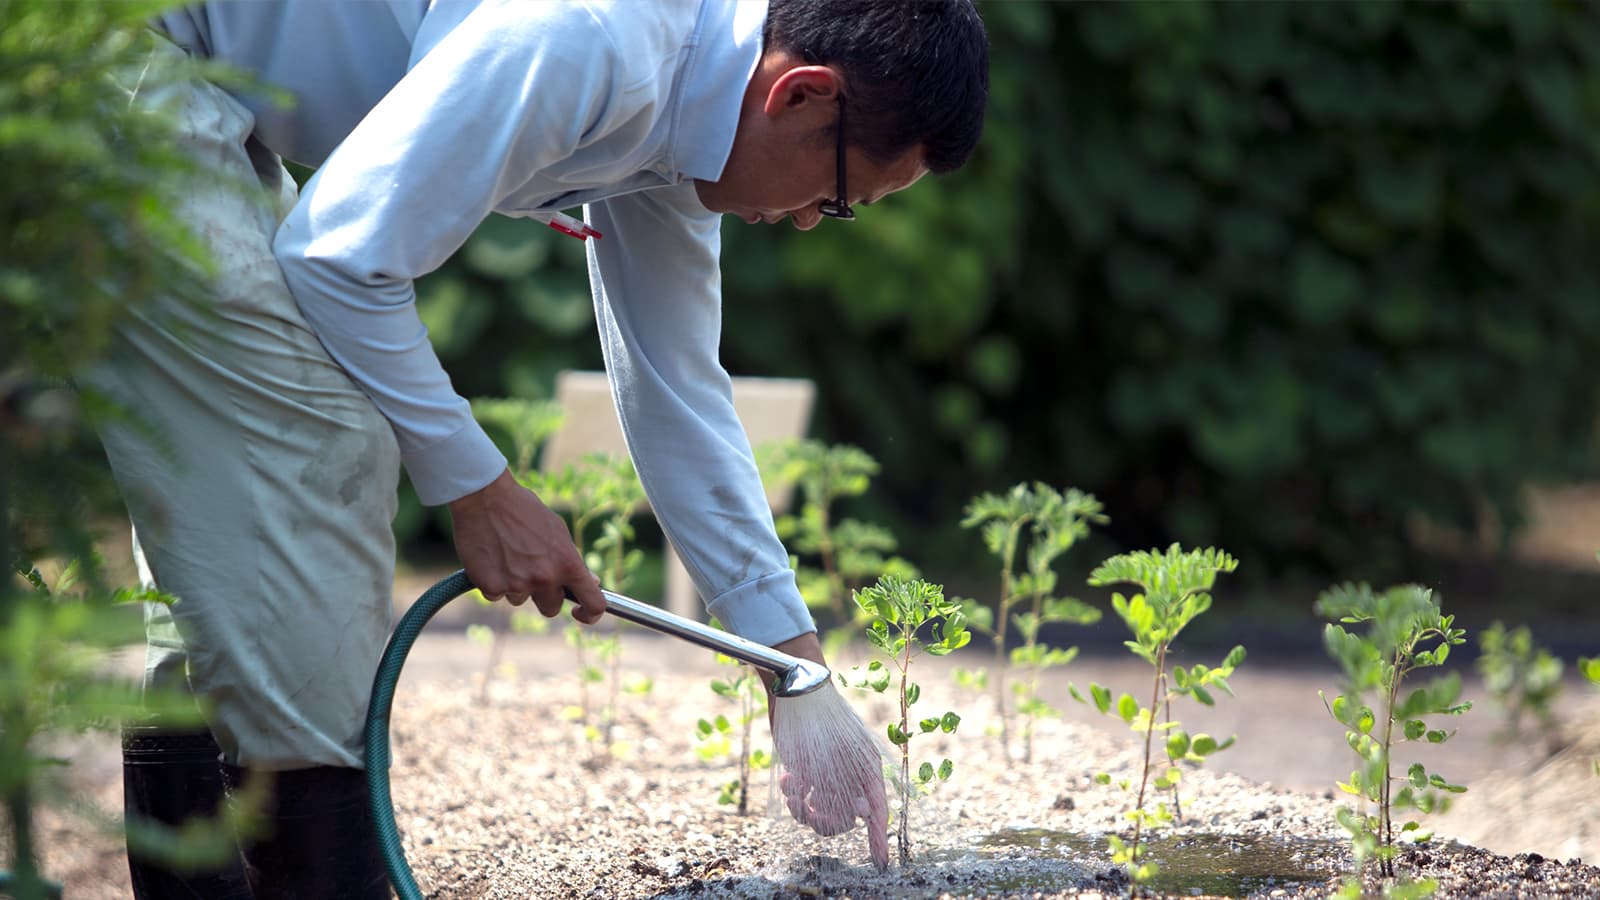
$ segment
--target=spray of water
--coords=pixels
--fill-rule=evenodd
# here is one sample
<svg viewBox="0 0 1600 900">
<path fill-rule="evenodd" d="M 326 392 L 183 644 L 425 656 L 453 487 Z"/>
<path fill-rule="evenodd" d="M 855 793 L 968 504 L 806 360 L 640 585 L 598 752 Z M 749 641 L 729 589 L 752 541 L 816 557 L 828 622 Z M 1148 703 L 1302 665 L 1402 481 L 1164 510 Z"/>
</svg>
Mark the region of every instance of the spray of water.
<svg viewBox="0 0 1600 900">
<path fill-rule="evenodd" d="M 880 870 L 888 865 L 887 819 L 888 809 L 882 772 L 883 756 L 878 742 L 830 682 L 802 696 L 775 699 L 772 709 L 772 729 L 775 750 L 782 767 L 778 782 L 792 818 L 825 836 L 852 830 L 858 819 L 866 821 L 870 855 Z"/>
</svg>

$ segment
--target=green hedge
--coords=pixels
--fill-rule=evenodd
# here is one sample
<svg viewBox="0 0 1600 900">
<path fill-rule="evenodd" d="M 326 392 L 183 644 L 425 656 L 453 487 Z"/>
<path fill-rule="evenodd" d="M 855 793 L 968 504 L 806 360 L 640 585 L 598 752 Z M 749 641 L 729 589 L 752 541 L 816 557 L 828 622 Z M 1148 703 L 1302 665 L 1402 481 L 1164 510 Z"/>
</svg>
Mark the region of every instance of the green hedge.
<svg viewBox="0 0 1600 900">
<path fill-rule="evenodd" d="M 730 228 L 733 336 L 768 325 L 757 344 L 737 343 L 745 365 L 788 365 L 824 380 L 832 438 L 856 442 L 885 462 L 881 483 L 943 522 L 972 489 L 1033 477 L 1095 491 L 1128 543 L 1220 543 L 1281 564 L 1353 566 L 1397 548 L 1408 516 L 1472 528 L 1486 506 L 1513 523 L 1523 483 L 1593 473 L 1600 351 L 1600 19 L 1580 4 L 988 4 L 996 64 L 989 132 L 974 170 L 873 208 L 854 229 L 824 229 L 799 241 Z"/>
</svg>

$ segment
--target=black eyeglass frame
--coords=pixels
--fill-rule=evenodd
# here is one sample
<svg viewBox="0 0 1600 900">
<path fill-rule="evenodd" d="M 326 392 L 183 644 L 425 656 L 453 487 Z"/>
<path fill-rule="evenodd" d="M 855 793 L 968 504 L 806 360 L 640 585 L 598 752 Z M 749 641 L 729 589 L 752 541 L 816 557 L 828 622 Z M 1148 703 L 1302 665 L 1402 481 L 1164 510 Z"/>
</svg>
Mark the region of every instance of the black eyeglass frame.
<svg viewBox="0 0 1600 900">
<path fill-rule="evenodd" d="M 818 210 L 821 215 L 831 218 L 848 221 L 855 219 L 855 214 L 846 197 L 845 99 L 842 93 L 837 96 L 839 113 L 836 142 L 836 198 L 829 200 L 825 199 L 818 203 Z M 821 64 L 816 54 L 809 50 L 802 50 L 802 54 L 808 63 L 815 65 Z"/>
<path fill-rule="evenodd" d="M 831 218 L 848 221 L 855 219 L 855 214 L 846 197 L 845 99 L 842 94 L 837 98 L 839 110 L 836 150 L 836 199 L 819 201 L 818 210 L 821 215 Z"/>
</svg>

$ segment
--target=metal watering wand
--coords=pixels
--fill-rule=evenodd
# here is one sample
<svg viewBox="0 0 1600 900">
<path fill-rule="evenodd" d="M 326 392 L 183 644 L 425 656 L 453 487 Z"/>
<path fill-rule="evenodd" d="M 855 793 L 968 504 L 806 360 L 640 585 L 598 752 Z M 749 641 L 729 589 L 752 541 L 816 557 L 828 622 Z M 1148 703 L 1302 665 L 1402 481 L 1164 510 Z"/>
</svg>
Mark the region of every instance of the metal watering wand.
<svg viewBox="0 0 1600 900">
<path fill-rule="evenodd" d="M 404 661 L 424 625 L 450 601 L 474 588 L 463 569 L 448 576 L 429 588 L 404 614 L 389 639 L 376 674 L 365 723 L 366 772 L 369 807 L 390 881 L 400 900 L 419 900 L 423 897 L 406 862 L 395 822 L 389 782 L 389 724 L 394 692 Z M 605 590 L 608 613 L 662 633 L 711 649 L 773 674 L 772 691 L 776 697 L 791 697 L 810 693 L 829 681 L 830 670 L 817 663 L 793 656 Z"/>
</svg>

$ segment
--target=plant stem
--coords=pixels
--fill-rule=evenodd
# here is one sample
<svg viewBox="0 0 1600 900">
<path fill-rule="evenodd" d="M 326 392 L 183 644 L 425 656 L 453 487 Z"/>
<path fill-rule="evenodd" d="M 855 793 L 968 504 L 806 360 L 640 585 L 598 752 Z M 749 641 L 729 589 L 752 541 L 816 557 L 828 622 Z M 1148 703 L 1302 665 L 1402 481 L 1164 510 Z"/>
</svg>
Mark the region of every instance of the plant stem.
<svg viewBox="0 0 1600 900">
<path fill-rule="evenodd" d="M 1394 716 L 1394 711 L 1403 674 L 1402 663 L 1406 652 L 1405 648 L 1397 648 L 1394 660 L 1393 672 L 1385 701 L 1384 714 L 1384 735 L 1380 750 L 1382 757 L 1382 779 L 1380 787 L 1380 826 L 1382 845 L 1386 852 L 1380 854 L 1380 873 L 1385 877 L 1394 877 L 1392 854 L 1393 839 L 1392 830 L 1391 801 L 1392 792 L 1391 755 Z"/>
<path fill-rule="evenodd" d="M 581 723 L 586 732 L 590 724 L 591 715 L 585 644 L 587 637 L 582 631 L 576 631 L 575 635 L 574 646 L 577 662 L 577 667 L 580 677 L 580 699 Z M 568 626 L 574 628 L 578 626 Z"/>
<path fill-rule="evenodd" d="M 479 705 L 488 706 L 489 684 L 499 663 L 503 653 L 504 633 L 498 622 L 491 627 L 491 645 L 489 649 L 489 657 L 485 667 L 478 697 Z"/>
<path fill-rule="evenodd" d="M 1168 724 L 1173 722 L 1171 711 L 1171 698 L 1165 687 L 1166 676 L 1163 670 L 1159 675 L 1161 683 L 1158 693 L 1163 696 L 1163 705 L 1165 720 Z M 1178 783 L 1172 784 L 1171 793 L 1173 804 L 1173 811 L 1175 819 L 1182 822 L 1181 804 Z M 1169 754 L 1169 763 L 1176 764 Z"/>
<path fill-rule="evenodd" d="M 1023 520 L 1012 524 L 1003 549 L 1000 594 L 996 609 L 996 620 L 993 637 L 995 650 L 994 672 L 995 676 L 995 700 L 1000 726 L 1000 741 L 1003 757 L 1009 759 L 1009 717 L 1006 701 L 1006 676 L 1008 663 L 1005 644 L 1010 608 L 1014 601 L 1012 595 L 1012 569 Z"/>
<path fill-rule="evenodd" d="M 31 792 L 27 780 L 19 780 L 6 799 L 7 814 L 10 822 L 12 837 L 11 863 L 13 883 L 12 888 L 18 898 L 46 897 L 46 886 L 39 873 L 33 840 Z M 25 745 L 15 754 L 7 753 L 7 759 L 24 759 L 27 750 Z"/>
<path fill-rule="evenodd" d="M 838 626 L 846 626 L 850 620 L 844 601 L 844 591 L 842 579 L 838 573 L 835 558 L 835 550 L 831 534 L 831 521 L 829 509 L 834 497 L 824 495 L 818 506 L 818 553 L 823 569 L 828 587 L 828 598 L 830 606 L 839 619 Z"/>
<path fill-rule="evenodd" d="M 1137 798 L 1136 809 L 1139 814 L 1135 819 L 1135 828 L 1132 846 L 1132 865 L 1137 868 L 1142 849 L 1140 839 L 1143 816 L 1143 807 L 1149 776 L 1155 720 L 1155 711 L 1160 701 L 1165 674 L 1164 667 L 1167 648 L 1166 641 L 1157 646 L 1156 664 L 1156 675 L 1145 735 L 1144 761 L 1140 786 Z"/>
<path fill-rule="evenodd" d="M 1034 716 L 1030 713 L 1027 719 L 1023 724 L 1023 761 L 1030 764 L 1032 759 Z M 1039 671 L 1036 665 L 1030 665 L 1030 675 L 1028 683 L 1028 696 L 1030 700 L 1037 696 L 1039 676 Z"/>
<path fill-rule="evenodd" d="M 754 711 L 753 707 L 754 703 L 749 690 L 743 682 L 745 678 L 754 676 L 746 675 L 741 678 L 737 686 L 740 690 L 742 722 L 743 723 L 739 764 L 739 789 L 738 812 L 741 816 L 748 813 L 748 791 L 750 776 L 750 746 Z"/>
<path fill-rule="evenodd" d="M 1038 643 L 1039 631 L 1044 627 L 1041 619 L 1043 592 L 1036 590 L 1031 595 L 1031 611 L 1033 618 L 1033 629 L 1025 636 L 1025 647 L 1029 651 L 1027 659 L 1034 660 L 1032 652 Z M 1032 763 L 1034 714 L 1030 713 L 1024 725 L 1024 762 Z M 1037 697 L 1040 672 L 1040 666 L 1037 660 L 1029 663 L 1028 699 L 1031 701 Z M 1041 583 L 1039 577 L 1042 573 L 1033 571 L 1034 578 L 1032 583 L 1036 586 Z"/>
<path fill-rule="evenodd" d="M 606 705 L 602 712 L 604 721 L 603 738 L 603 745 L 609 757 L 612 746 L 617 715 L 618 698 L 620 691 L 620 680 L 621 634 L 618 626 L 614 623 L 611 639 L 614 643 L 610 649 L 608 697 Z"/>
<path fill-rule="evenodd" d="M 901 778 L 900 782 L 901 808 L 897 831 L 898 850 L 902 866 L 908 866 L 911 859 L 909 839 L 908 821 L 911 790 L 909 759 L 909 729 L 908 674 L 913 642 L 912 633 L 906 632 L 904 654 L 899 666 L 900 672 L 900 730 L 907 738 L 901 745 Z"/>
</svg>

